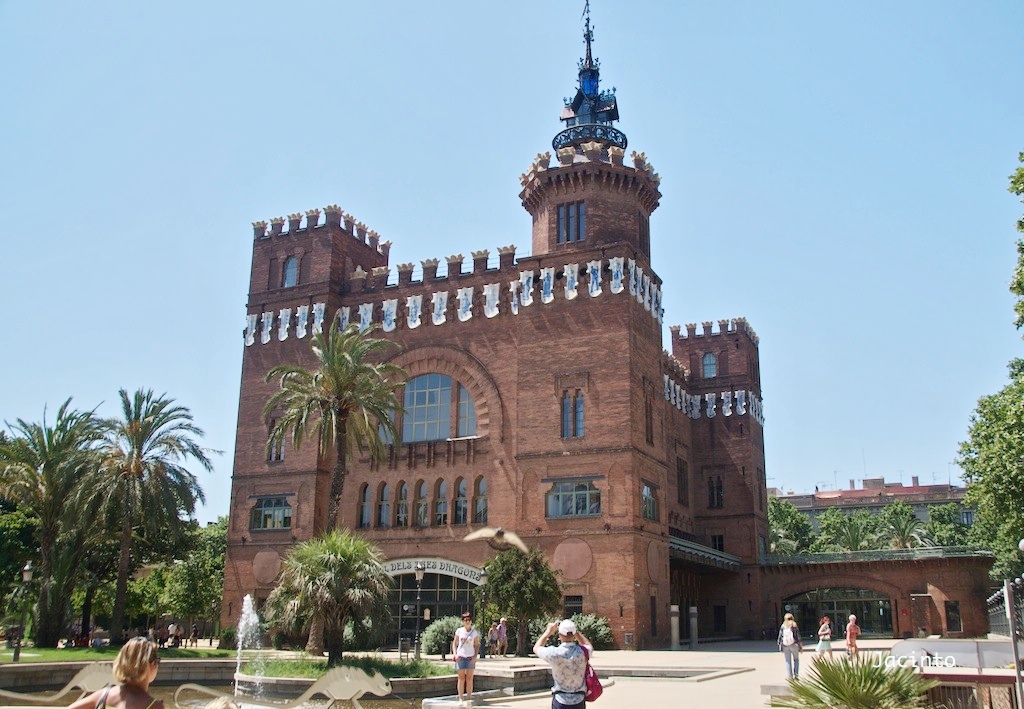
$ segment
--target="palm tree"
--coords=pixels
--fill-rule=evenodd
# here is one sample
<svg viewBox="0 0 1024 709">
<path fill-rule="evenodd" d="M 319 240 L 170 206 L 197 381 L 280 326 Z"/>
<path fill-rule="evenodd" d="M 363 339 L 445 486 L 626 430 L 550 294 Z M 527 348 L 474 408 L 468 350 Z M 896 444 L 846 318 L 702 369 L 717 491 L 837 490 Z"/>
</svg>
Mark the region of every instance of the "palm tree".
<svg viewBox="0 0 1024 709">
<path fill-rule="evenodd" d="M 812 664 L 812 673 L 788 680 L 792 697 L 772 697 L 771 706 L 795 709 L 830 709 L 836 707 L 851 709 L 908 709 L 929 706 L 926 693 L 938 683 L 917 675 L 912 667 L 886 666 L 883 655 L 866 655 L 851 661 L 841 658 L 816 657 Z"/>
<path fill-rule="evenodd" d="M 845 515 L 835 532 L 834 541 L 835 546 L 841 551 L 856 551 L 877 549 L 879 545 L 879 536 L 874 525 L 874 521 L 867 514 L 854 514 L 852 515 Z"/>
<path fill-rule="evenodd" d="M 207 452 L 196 442 L 205 434 L 194 424 L 191 412 L 163 395 L 157 396 L 150 390 L 138 390 L 132 395 L 122 388 L 119 392 L 122 410 L 121 418 L 108 420 L 101 450 L 102 457 L 93 497 L 94 504 L 119 517 L 120 541 L 115 599 L 111 622 L 111 640 L 118 640 L 123 627 L 128 579 L 134 570 L 131 559 L 132 543 L 137 530 L 145 534 L 159 534 L 178 539 L 184 533 L 182 514 L 192 516 L 196 503 L 206 501 L 197 479 L 184 465 L 190 458 L 207 471 L 213 470 Z"/>
<path fill-rule="evenodd" d="M 797 541 L 789 537 L 787 530 L 770 526 L 769 530 L 768 549 L 769 553 L 777 555 L 792 555 L 798 553 L 798 545 Z"/>
<path fill-rule="evenodd" d="M 85 552 L 84 536 L 90 527 L 88 518 L 80 519 L 80 510 L 74 503 L 74 495 L 81 482 L 97 464 L 95 445 L 101 434 L 100 422 L 92 413 L 73 410 L 69 398 L 60 407 L 51 427 L 44 412 L 42 423 L 30 423 L 20 419 L 8 426 L 12 434 L 0 439 L 0 495 L 38 519 L 39 558 L 35 577 L 39 580 L 38 613 L 35 634 L 36 645 L 55 647 L 64 627 L 78 566 Z"/>
<path fill-rule="evenodd" d="M 334 447 L 337 453 L 332 477 L 327 517 L 327 530 L 335 529 L 350 456 L 354 449 L 369 450 L 374 459 L 381 459 L 386 449 L 381 432 L 386 440 L 395 440 L 397 433 L 393 421 L 393 412 L 399 408 L 395 390 L 405 378 L 405 371 L 395 365 L 370 361 L 371 357 L 394 345 L 388 341 L 370 337 L 353 324 L 341 331 L 337 315 L 326 336 L 317 332 L 312 339 L 312 349 L 318 365 L 310 370 L 294 365 L 279 365 L 270 370 L 264 379 L 268 382 L 279 376 L 280 388 L 269 398 L 263 413 L 268 418 L 276 414 L 277 422 L 269 434 L 268 449 L 289 439 L 296 450 L 306 438 L 316 436 L 320 454 L 326 457 Z"/>
<path fill-rule="evenodd" d="M 887 520 L 882 533 L 884 537 L 888 538 L 891 547 L 895 549 L 908 549 L 916 547 L 922 547 L 935 546 L 928 535 L 925 523 L 913 515 L 897 517 Z"/>
<path fill-rule="evenodd" d="M 325 645 L 328 651 L 328 666 L 338 665 L 342 659 L 345 625 L 350 620 L 358 622 L 367 617 L 377 616 L 386 603 L 392 580 L 383 567 L 384 556 L 376 546 L 346 530 L 330 530 L 324 536 L 297 543 L 285 559 L 280 582 L 267 600 L 268 622 L 288 627 L 309 628 L 315 619 L 323 623 Z"/>
</svg>

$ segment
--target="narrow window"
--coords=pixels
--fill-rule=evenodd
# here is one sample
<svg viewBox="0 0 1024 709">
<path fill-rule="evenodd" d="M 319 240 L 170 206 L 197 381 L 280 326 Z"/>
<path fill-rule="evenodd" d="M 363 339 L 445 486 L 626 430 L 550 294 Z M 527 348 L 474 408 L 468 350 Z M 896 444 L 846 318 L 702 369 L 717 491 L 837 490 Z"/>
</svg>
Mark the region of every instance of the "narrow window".
<svg viewBox="0 0 1024 709">
<path fill-rule="evenodd" d="M 564 243 L 566 240 L 567 229 L 566 224 L 566 205 L 558 205 L 557 212 L 557 222 L 556 243 Z"/>
<path fill-rule="evenodd" d="M 448 510 L 447 487 L 446 482 L 442 480 L 437 483 L 437 493 L 435 503 L 434 525 L 438 526 L 446 526 L 448 522 Z"/>
<path fill-rule="evenodd" d="M 717 551 L 724 552 L 724 535 L 719 534 L 717 535 L 711 535 L 710 539 L 711 541 L 711 547 Z"/>
<path fill-rule="evenodd" d="M 574 241 L 575 239 L 577 224 L 576 204 L 568 204 L 567 233 L 566 241 Z"/>
<path fill-rule="evenodd" d="M 946 628 L 948 632 L 962 632 L 962 627 L 959 601 L 945 601 L 946 619 Z"/>
<path fill-rule="evenodd" d="M 485 478 L 481 477 L 476 482 L 474 505 L 474 513 L 473 520 L 474 524 L 486 524 L 488 520 L 487 485 Z"/>
<path fill-rule="evenodd" d="M 655 491 L 652 485 L 648 483 L 643 483 L 641 487 L 641 500 L 642 516 L 647 520 L 657 521 L 659 517 L 657 500 Z"/>
<path fill-rule="evenodd" d="M 581 201 L 577 203 L 578 215 L 577 233 L 576 234 L 577 241 L 583 241 L 585 238 L 585 224 L 586 220 L 585 215 L 585 203 Z"/>
<path fill-rule="evenodd" d="M 430 520 L 429 511 L 428 488 L 426 483 L 421 481 L 418 485 L 417 490 L 415 525 L 419 527 L 428 527 Z"/>
<path fill-rule="evenodd" d="M 717 371 L 718 369 L 716 356 L 712 353 L 705 353 L 702 359 L 702 374 L 703 378 L 713 378 L 717 376 Z"/>
<path fill-rule="evenodd" d="M 267 451 L 267 462 L 280 462 L 284 460 L 284 438 L 271 442 Z M 269 423 L 268 438 L 277 425 L 279 419 L 272 419 Z"/>
<path fill-rule="evenodd" d="M 398 496 L 396 502 L 396 526 L 401 527 L 407 527 L 409 523 L 408 490 L 408 486 L 405 482 L 401 482 L 398 488 Z"/>
<path fill-rule="evenodd" d="M 689 507 L 689 493 L 688 462 L 678 457 L 676 462 L 677 474 L 677 501 L 685 507 Z"/>
<path fill-rule="evenodd" d="M 295 256 L 291 256 L 285 259 L 282 276 L 282 287 L 291 287 L 297 285 L 298 281 L 299 265 L 299 259 Z"/>
<path fill-rule="evenodd" d="M 571 618 L 576 615 L 583 613 L 583 595 L 564 595 L 563 610 L 563 618 Z"/>
<path fill-rule="evenodd" d="M 377 520 L 377 527 L 386 528 L 391 526 L 391 521 L 390 517 L 391 513 L 390 492 L 389 486 L 385 483 L 381 488 L 378 501 Z"/>
<path fill-rule="evenodd" d="M 648 444 L 653 445 L 654 441 L 653 408 L 653 404 L 650 397 L 645 394 L 644 406 L 645 428 L 645 439 Z"/>
<path fill-rule="evenodd" d="M 574 432 L 576 437 L 580 437 L 584 436 L 584 402 L 583 393 L 580 389 L 575 392 L 575 400 L 574 407 L 575 411 Z"/>
<path fill-rule="evenodd" d="M 716 494 L 716 508 L 724 508 L 724 495 L 723 484 L 721 476 L 716 477 L 716 484 L 715 488 Z"/>
<path fill-rule="evenodd" d="M 657 637 L 658 632 L 657 629 L 657 600 L 655 596 L 650 596 L 650 624 L 652 637 Z"/>
<path fill-rule="evenodd" d="M 458 478 L 455 485 L 456 493 L 454 504 L 454 524 L 465 525 L 468 520 L 468 509 L 467 486 L 465 479 Z"/>
<path fill-rule="evenodd" d="M 359 517 L 358 528 L 367 528 L 371 526 L 371 520 L 373 507 L 372 494 L 368 484 L 364 484 L 361 489 L 359 511 Z"/>
<path fill-rule="evenodd" d="M 571 397 L 569 391 L 567 390 L 563 392 L 561 407 L 561 436 L 563 439 L 572 437 L 572 426 Z"/>
</svg>

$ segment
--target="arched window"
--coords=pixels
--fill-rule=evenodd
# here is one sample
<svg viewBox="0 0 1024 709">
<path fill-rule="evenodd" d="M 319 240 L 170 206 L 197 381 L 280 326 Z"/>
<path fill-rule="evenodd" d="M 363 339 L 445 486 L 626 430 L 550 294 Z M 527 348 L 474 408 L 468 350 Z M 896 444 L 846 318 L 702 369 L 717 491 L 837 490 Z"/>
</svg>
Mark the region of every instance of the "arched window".
<svg viewBox="0 0 1024 709">
<path fill-rule="evenodd" d="M 282 274 L 282 287 L 291 287 L 298 284 L 299 266 L 299 259 L 295 256 L 289 256 L 284 263 Z"/>
<path fill-rule="evenodd" d="M 285 497 L 268 497 L 258 499 L 251 512 L 250 530 L 273 529 L 291 529 L 292 515 L 292 508 Z"/>
<path fill-rule="evenodd" d="M 468 391 L 464 385 L 454 386 L 450 376 L 434 373 L 414 377 L 406 383 L 404 395 L 404 412 L 401 425 L 403 443 L 443 440 L 450 438 L 476 435 L 476 411 Z M 454 429 L 451 413 L 454 407 L 456 414 Z"/>
<path fill-rule="evenodd" d="M 415 525 L 419 527 L 428 527 L 430 522 L 429 511 L 428 487 L 425 482 L 420 481 L 417 487 L 417 497 L 415 501 Z"/>
<path fill-rule="evenodd" d="M 707 353 L 703 355 L 702 362 L 702 374 L 703 378 L 713 378 L 717 376 L 718 371 L 717 358 L 713 353 Z"/>
<path fill-rule="evenodd" d="M 601 494 L 592 481 L 580 482 L 565 481 L 554 483 L 546 495 L 546 517 L 566 517 L 599 515 L 601 511 Z"/>
<path fill-rule="evenodd" d="M 477 479 L 475 486 L 474 507 L 474 513 L 473 520 L 474 524 L 486 524 L 488 520 L 487 487 L 486 479 L 483 476 Z"/>
<path fill-rule="evenodd" d="M 642 516 L 646 519 L 656 521 L 659 519 L 658 503 L 654 487 L 649 483 L 644 482 L 641 486 L 641 500 Z"/>
<path fill-rule="evenodd" d="M 405 482 L 401 482 L 398 487 L 398 494 L 396 502 L 396 519 L 395 523 L 397 527 L 405 527 L 409 526 L 408 486 Z"/>
<path fill-rule="evenodd" d="M 457 478 L 455 488 L 454 515 L 453 524 L 466 524 L 468 521 L 468 509 L 467 484 L 464 478 Z"/>
<path fill-rule="evenodd" d="M 371 526 L 373 506 L 372 493 L 368 484 L 364 484 L 361 489 L 359 511 L 358 528 L 367 528 Z"/>
<path fill-rule="evenodd" d="M 447 484 L 443 479 L 437 482 L 436 492 L 434 522 L 435 526 L 446 526 L 448 522 L 448 511 Z"/>
<path fill-rule="evenodd" d="M 385 528 L 390 527 L 391 523 L 390 514 L 391 516 L 390 489 L 386 483 L 381 486 L 380 493 L 378 500 L 377 511 L 377 526 Z"/>
</svg>

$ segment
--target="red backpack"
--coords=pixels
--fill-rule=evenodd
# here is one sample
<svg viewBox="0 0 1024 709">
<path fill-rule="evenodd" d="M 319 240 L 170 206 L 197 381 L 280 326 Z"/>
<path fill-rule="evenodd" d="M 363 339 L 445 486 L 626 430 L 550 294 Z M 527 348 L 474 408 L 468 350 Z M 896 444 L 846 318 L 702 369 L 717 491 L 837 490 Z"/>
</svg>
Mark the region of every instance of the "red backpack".
<svg viewBox="0 0 1024 709">
<path fill-rule="evenodd" d="M 585 671 L 585 701 L 592 702 L 599 698 L 604 691 L 597 674 L 589 662 L 589 653 L 586 647 L 581 645 L 581 647 L 587 660 Z"/>
</svg>

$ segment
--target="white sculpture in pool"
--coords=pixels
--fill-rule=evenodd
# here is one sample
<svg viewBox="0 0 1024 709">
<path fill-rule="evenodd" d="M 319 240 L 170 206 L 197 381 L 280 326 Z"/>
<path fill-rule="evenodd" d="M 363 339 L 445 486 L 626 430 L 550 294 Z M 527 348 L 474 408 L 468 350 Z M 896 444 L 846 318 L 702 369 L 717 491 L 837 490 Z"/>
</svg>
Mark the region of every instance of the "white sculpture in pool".
<svg viewBox="0 0 1024 709">
<path fill-rule="evenodd" d="M 278 703 L 225 693 L 197 684 L 184 684 L 176 690 L 174 697 L 175 704 L 179 707 L 179 693 L 188 690 L 214 697 L 228 697 L 240 700 L 243 707 L 269 707 L 273 709 L 291 709 L 299 706 L 318 695 L 337 701 L 344 700 L 351 701 L 355 709 L 362 709 L 357 699 L 367 694 L 385 696 L 391 694 L 392 690 L 390 681 L 378 672 L 368 673 L 360 669 L 342 666 L 333 668 L 318 679 L 302 694 L 295 699 L 286 703 Z"/>
<path fill-rule="evenodd" d="M 67 684 L 55 693 L 43 695 L 32 695 L 0 689 L 0 697 L 18 700 L 27 704 L 36 704 L 43 705 L 50 704 L 63 697 L 74 689 L 80 689 L 79 698 L 108 686 L 115 684 L 112 668 L 112 663 L 103 663 L 95 662 L 87 665 L 77 672 Z M 0 706 L 10 706 L 6 703 L 0 703 Z"/>
</svg>

